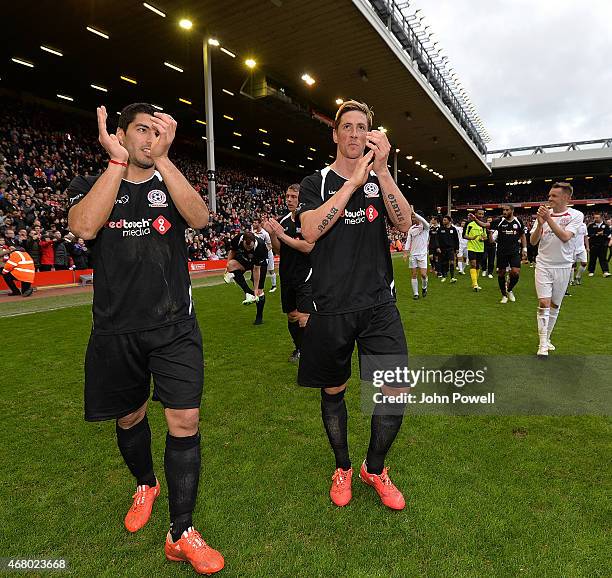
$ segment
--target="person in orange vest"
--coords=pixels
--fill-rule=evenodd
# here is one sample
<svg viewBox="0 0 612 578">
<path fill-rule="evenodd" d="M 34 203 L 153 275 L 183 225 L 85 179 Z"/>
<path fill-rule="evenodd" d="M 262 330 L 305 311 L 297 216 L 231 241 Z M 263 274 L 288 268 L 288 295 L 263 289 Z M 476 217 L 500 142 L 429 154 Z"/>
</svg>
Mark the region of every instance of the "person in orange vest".
<svg viewBox="0 0 612 578">
<path fill-rule="evenodd" d="M 33 292 L 32 284 L 35 276 L 35 267 L 32 257 L 26 252 L 13 247 L 0 252 L 0 256 L 10 255 L 4 263 L 2 271 L 3 279 L 11 291 L 10 295 L 21 295 L 25 297 L 31 296 Z M 15 283 L 15 279 L 21 282 L 21 292 Z"/>
</svg>

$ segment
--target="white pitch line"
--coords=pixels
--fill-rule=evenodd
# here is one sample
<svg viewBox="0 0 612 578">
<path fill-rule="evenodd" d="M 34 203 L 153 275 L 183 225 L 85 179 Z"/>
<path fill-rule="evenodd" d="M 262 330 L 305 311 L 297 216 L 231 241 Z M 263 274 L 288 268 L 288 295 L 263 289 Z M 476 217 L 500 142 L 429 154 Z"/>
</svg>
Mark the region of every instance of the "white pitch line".
<svg viewBox="0 0 612 578">
<path fill-rule="evenodd" d="M 70 304 L 62 306 L 35 310 L 3 315 L 0 311 L 0 318 L 7 318 L 20 316 L 45 312 L 60 310 L 68 308 L 82 306 L 92 304 L 87 302 L 85 303 L 80 303 Z"/>
</svg>

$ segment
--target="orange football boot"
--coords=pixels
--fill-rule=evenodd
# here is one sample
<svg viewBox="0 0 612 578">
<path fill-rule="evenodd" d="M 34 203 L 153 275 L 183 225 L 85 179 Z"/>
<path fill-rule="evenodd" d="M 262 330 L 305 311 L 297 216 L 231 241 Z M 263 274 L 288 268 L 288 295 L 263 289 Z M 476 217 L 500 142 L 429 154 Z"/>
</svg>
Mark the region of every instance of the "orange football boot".
<svg viewBox="0 0 612 578">
<path fill-rule="evenodd" d="M 210 547 L 193 527 L 191 527 L 184 531 L 179 540 L 173 542 L 170 532 L 168 532 L 165 544 L 165 554 L 167 559 L 173 561 L 182 561 L 189 562 L 197 573 L 202 574 L 212 574 L 220 571 L 224 566 L 224 558 L 219 552 Z"/>
<path fill-rule="evenodd" d="M 402 510 L 405 506 L 405 500 L 402 494 L 391 481 L 388 475 L 388 468 L 385 467 L 380 475 L 368 473 L 364 461 L 361 467 L 359 475 L 363 482 L 371 486 L 375 489 L 384 505 L 395 510 Z"/>
<path fill-rule="evenodd" d="M 149 520 L 154 502 L 160 493 L 160 485 L 158 480 L 156 486 L 152 487 L 145 485 L 138 486 L 136 492 L 133 496 L 134 500 L 132 506 L 126 515 L 125 520 L 125 526 L 128 531 L 135 532 L 142 528 Z"/>
<path fill-rule="evenodd" d="M 347 505 L 350 501 L 352 497 L 351 485 L 353 469 L 345 470 L 337 468 L 332 477 L 332 483 L 329 494 L 332 501 L 336 506 L 342 507 Z"/>
</svg>

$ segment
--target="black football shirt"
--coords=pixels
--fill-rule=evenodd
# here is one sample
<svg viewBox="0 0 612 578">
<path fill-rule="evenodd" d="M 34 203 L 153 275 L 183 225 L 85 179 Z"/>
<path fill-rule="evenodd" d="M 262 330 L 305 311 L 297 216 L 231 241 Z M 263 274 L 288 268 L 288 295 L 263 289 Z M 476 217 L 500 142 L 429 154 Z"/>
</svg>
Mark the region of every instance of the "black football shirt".
<svg viewBox="0 0 612 578">
<path fill-rule="evenodd" d="M 520 253 L 521 249 L 521 237 L 524 233 L 524 225 L 516 216 L 509 221 L 502 217 L 492 221 L 491 226 L 491 230 L 498 230 L 497 245 L 497 253 L 501 255 L 514 255 Z"/>
<path fill-rule="evenodd" d="M 281 281 L 293 285 L 304 283 L 310 274 L 310 261 L 309 254 L 300 251 L 280 241 L 280 255 L 279 272 Z M 299 216 L 295 216 L 295 221 L 291 212 L 284 216 L 279 222 L 287 236 L 297 240 L 303 240 Z"/>
<path fill-rule="evenodd" d="M 250 266 L 263 266 L 267 264 L 268 250 L 264 241 L 255 235 L 255 242 L 253 248 L 249 251 L 246 250 L 243 243 L 243 234 L 238 234 L 231 241 L 231 248 L 236 252 L 236 256 L 241 260 L 245 262 Z"/>
<path fill-rule="evenodd" d="M 377 177 L 372 172 L 366 183 L 355 191 L 337 222 L 319 238 L 310 254 L 312 274 L 310 279 L 313 293 L 313 306 L 318 314 L 338 314 L 366 309 L 395 300 L 395 289 L 386 223 L 387 213 Z M 346 179 L 327 167 L 303 179 L 300 188 L 298 214 L 317 208 L 329 199 L 345 184 Z"/>
<path fill-rule="evenodd" d="M 122 180 L 112 212 L 94 240 L 87 242 L 94 264 L 93 331 L 99 334 L 116 334 L 146 330 L 178 323 L 194 316 L 185 237 L 186 222 L 176 208 L 160 174 L 156 171 L 150 179 L 138 183 Z M 76 205 L 92 188 L 99 176 L 85 177 L 77 176 L 68 187 L 70 206 Z"/>
</svg>

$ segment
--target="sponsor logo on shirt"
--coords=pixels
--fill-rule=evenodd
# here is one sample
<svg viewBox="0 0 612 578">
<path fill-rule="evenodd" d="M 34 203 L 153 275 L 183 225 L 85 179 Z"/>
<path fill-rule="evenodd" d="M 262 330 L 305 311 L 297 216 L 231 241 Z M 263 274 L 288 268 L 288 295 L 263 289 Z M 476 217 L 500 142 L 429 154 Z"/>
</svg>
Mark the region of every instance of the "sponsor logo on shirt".
<svg viewBox="0 0 612 578">
<path fill-rule="evenodd" d="M 110 229 L 115 229 L 122 230 L 122 237 L 139 236 L 137 237 L 148 235 L 150 234 L 151 219 L 141 219 L 137 221 L 129 221 L 124 219 L 120 219 L 116 221 L 107 221 L 106 227 Z"/>
<path fill-rule="evenodd" d="M 365 197 L 368 198 L 375 198 L 380 196 L 379 193 L 379 188 L 377 184 L 372 182 L 368 182 L 364 185 L 364 189 Z"/>
<path fill-rule="evenodd" d="M 355 225 L 360 224 L 365 222 L 366 218 L 369 222 L 373 222 L 377 218 L 379 214 L 375 207 L 372 204 L 365 209 L 362 208 L 355 211 L 350 211 L 345 209 L 342 215 L 344 218 L 344 223 L 347 225 Z"/>
<path fill-rule="evenodd" d="M 115 200 L 115 204 L 124 205 L 128 204 L 129 202 L 129 194 L 128 196 L 127 194 L 120 197 Z"/>
<path fill-rule="evenodd" d="M 335 194 L 338 191 L 334 190 L 330 190 L 328 193 L 330 196 Z"/>
<path fill-rule="evenodd" d="M 152 227 L 161 235 L 165 235 L 170 229 L 172 225 L 168 219 L 161 215 L 159 215 L 154 221 Z"/>
<path fill-rule="evenodd" d="M 372 222 L 378 217 L 378 212 L 374 206 L 372 205 L 371 205 L 366 208 L 366 216 L 369 221 Z"/>
<path fill-rule="evenodd" d="M 147 198 L 149 202 L 149 207 L 156 208 L 161 208 L 169 206 L 166 201 L 166 195 L 162 190 L 155 189 L 148 192 Z"/>
</svg>

